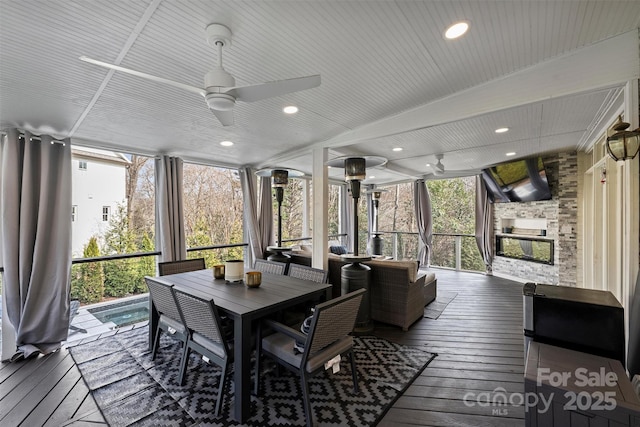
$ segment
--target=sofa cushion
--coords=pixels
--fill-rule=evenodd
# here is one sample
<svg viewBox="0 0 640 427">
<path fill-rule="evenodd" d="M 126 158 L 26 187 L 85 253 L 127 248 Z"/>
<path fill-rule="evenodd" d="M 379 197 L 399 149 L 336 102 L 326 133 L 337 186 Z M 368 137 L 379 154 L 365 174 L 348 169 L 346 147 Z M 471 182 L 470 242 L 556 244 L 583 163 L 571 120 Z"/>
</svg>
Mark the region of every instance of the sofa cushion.
<svg viewBox="0 0 640 427">
<path fill-rule="evenodd" d="M 307 253 L 311 253 L 312 251 L 312 245 L 310 244 L 301 244 L 300 246 L 300 250 L 303 252 Z"/>
<path fill-rule="evenodd" d="M 426 274 L 425 281 L 426 284 L 433 282 L 436 278 L 435 273 L 431 272 L 427 272 Z"/>
<path fill-rule="evenodd" d="M 418 268 L 419 266 L 417 261 L 409 260 L 389 260 L 376 259 L 369 261 L 365 264 L 375 267 L 401 269 L 406 269 L 408 272 L 408 278 L 410 282 L 415 282 L 417 277 Z"/>
</svg>

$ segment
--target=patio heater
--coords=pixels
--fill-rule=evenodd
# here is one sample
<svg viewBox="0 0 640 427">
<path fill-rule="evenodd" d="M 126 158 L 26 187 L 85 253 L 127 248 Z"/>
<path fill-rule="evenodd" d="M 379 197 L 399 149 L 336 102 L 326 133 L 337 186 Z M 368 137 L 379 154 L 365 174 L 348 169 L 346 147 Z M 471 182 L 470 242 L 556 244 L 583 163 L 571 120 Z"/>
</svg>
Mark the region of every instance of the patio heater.
<svg viewBox="0 0 640 427">
<path fill-rule="evenodd" d="M 374 188 L 374 189 L 367 191 L 367 194 L 371 194 L 372 198 L 374 217 L 373 228 L 372 232 L 371 245 L 371 251 L 372 255 L 376 255 L 381 256 L 383 253 L 383 246 L 384 242 L 379 231 L 379 203 L 382 192 L 387 192 L 387 190 Z"/>
<path fill-rule="evenodd" d="M 345 180 L 349 185 L 353 201 L 353 237 L 354 245 L 352 254 L 341 255 L 341 259 L 350 263 L 343 266 L 341 270 L 341 291 L 342 295 L 361 289 L 366 289 L 358 314 L 353 332 L 357 335 L 370 334 L 373 330 L 373 324 L 371 320 L 370 291 L 371 270 L 369 266 L 361 263 L 371 260 L 371 256 L 359 255 L 358 240 L 358 201 L 360 197 L 361 182 L 366 178 L 366 167 L 380 166 L 386 163 L 386 158 L 374 156 L 364 156 L 362 157 L 350 157 L 333 159 L 326 164 L 332 167 L 343 167 L 345 171 Z"/>
<path fill-rule="evenodd" d="M 288 183 L 288 177 L 300 177 L 304 175 L 302 172 L 296 170 L 276 168 L 278 169 L 264 169 L 256 172 L 257 175 L 263 177 L 271 177 L 272 181 L 272 185 L 278 205 L 277 218 L 277 246 L 270 246 L 266 248 L 269 251 L 274 253 L 266 259 L 273 261 L 284 262 L 288 263 L 290 259 L 289 255 L 285 253 L 291 251 L 291 247 L 284 247 L 282 243 L 282 212 L 281 214 L 282 203 L 284 199 L 284 191 Z"/>
</svg>

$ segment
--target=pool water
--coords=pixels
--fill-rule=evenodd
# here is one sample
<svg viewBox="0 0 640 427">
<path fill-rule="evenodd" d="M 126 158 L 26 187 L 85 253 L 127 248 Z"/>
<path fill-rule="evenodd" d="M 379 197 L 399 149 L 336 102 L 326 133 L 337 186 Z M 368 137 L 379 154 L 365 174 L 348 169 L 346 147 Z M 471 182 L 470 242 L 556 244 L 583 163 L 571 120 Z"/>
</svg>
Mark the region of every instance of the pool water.
<svg viewBox="0 0 640 427">
<path fill-rule="evenodd" d="M 112 322 L 119 327 L 125 326 L 148 320 L 149 316 L 148 298 L 144 297 L 122 302 L 94 308 L 88 310 L 91 314 L 103 323 Z"/>
</svg>

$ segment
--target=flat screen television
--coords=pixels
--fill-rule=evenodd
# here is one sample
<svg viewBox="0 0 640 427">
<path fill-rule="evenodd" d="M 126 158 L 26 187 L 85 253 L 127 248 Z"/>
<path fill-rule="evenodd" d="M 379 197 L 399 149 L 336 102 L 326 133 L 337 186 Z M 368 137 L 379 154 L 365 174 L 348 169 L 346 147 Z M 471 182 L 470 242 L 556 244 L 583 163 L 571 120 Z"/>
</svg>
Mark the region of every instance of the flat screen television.
<svg viewBox="0 0 640 427">
<path fill-rule="evenodd" d="M 496 202 L 525 202 L 551 199 L 551 192 L 549 187 L 543 162 L 540 157 L 536 157 L 504 163 L 482 170 L 482 176 L 486 186 L 489 198 L 492 203 Z"/>
</svg>

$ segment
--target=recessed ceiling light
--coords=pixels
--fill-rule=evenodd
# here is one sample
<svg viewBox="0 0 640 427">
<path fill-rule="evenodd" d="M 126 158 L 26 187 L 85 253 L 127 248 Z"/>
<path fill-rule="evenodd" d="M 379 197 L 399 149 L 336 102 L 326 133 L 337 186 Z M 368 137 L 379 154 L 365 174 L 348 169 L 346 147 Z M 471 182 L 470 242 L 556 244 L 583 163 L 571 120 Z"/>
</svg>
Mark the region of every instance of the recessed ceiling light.
<svg viewBox="0 0 640 427">
<path fill-rule="evenodd" d="M 394 147 L 392 150 L 392 151 L 397 152 L 401 151 L 404 149 L 401 147 Z"/>
<path fill-rule="evenodd" d="M 499 128 L 495 130 L 495 133 L 504 133 L 509 131 L 509 128 L 507 127 L 501 127 L 503 128 Z"/>
<path fill-rule="evenodd" d="M 367 178 L 371 179 L 375 179 L 377 177 L 373 176 L 370 176 Z"/>
<path fill-rule="evenodd" d="M 233 146 L 235 144 L 231 141 L 227 141 L 229 140 L 220 142 L 220 145 L 227 147 Z"/>
<path fill-rule="evenodd" d="M 432 165 L 428 163 L 427 162 L 426 167 L 430 167 Z"/>
<path fill-rule="evenodd" d="M 287 106 L 283 108 L 283 112 L 287 114 L 294 114 L 298 112 L 299 111 L 298 107 L 294 106 L 290 105 L 292 106 Z"/>
<path fill-rule="evenodd" d="M 504 155 L 508 156 L 515 156 L 516 154 L 516 152 L 509 152 Z"/>
<path fill-rule="evenodd" d="M 445 34 L 445 38 L 450 39 L 455 39 L 465 34 L 469 27 L 469 23 L 465 21 L 461 21 L 452 25 L 446 30 Z"/>
</svg>

